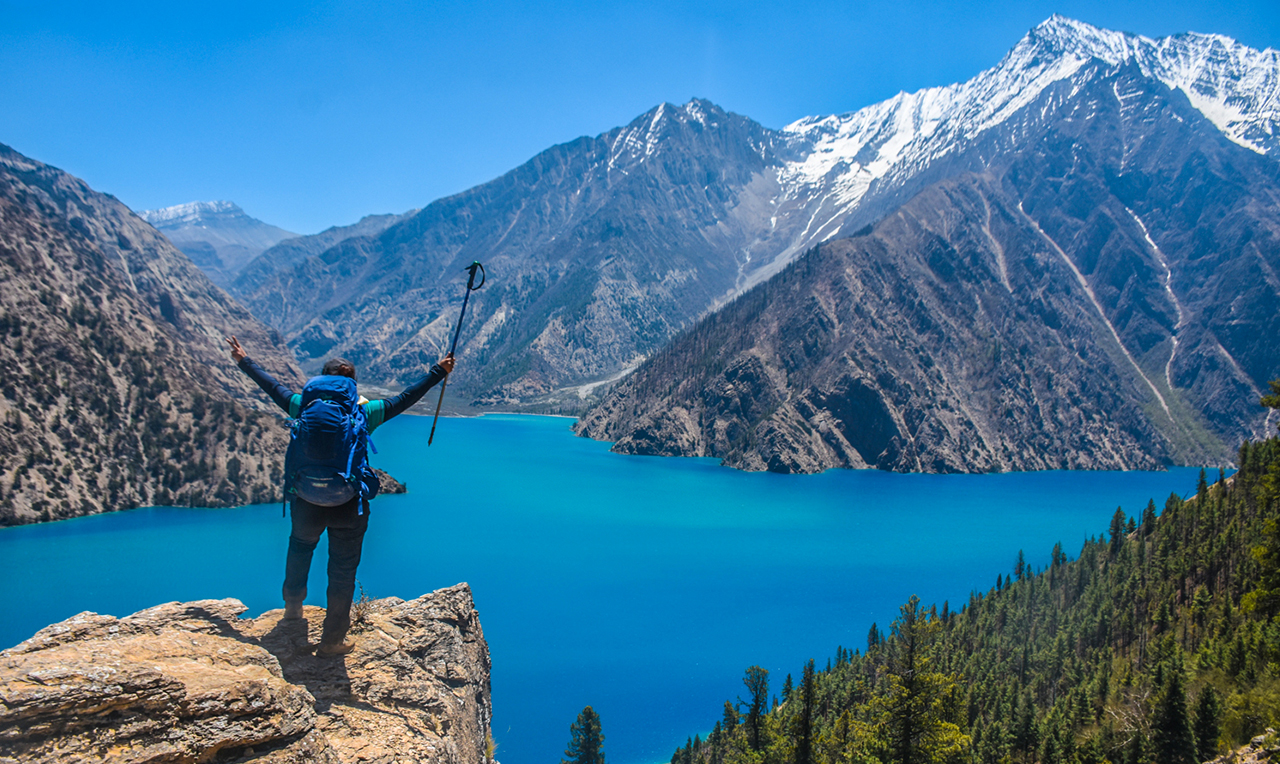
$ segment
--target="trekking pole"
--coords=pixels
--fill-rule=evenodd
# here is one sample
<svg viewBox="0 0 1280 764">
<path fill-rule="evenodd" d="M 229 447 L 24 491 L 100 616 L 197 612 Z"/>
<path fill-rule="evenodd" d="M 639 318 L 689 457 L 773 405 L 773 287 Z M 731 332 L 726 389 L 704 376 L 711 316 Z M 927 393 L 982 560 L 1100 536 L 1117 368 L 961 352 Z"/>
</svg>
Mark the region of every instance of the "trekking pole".
<svg viewBox="0 0 1280 764">
<path fill-rule="evenodd" d="M 464 269 L 470 272 L 463 303 L 458 322 L 449 352 L 451 356 L 456 349 L 470 293 L 479 290 L 485 282 L 486 274 L 482 265 L 476 260 L 471 265 Z M 442 381 L 440 394 L 428 442 L 428 447 L 432 444 L 436 427 L 448 380 L 448 376 Z M 476 284 L 474 279 L 478 270 L 481 276 L 480 283 Z"/>
</svg>

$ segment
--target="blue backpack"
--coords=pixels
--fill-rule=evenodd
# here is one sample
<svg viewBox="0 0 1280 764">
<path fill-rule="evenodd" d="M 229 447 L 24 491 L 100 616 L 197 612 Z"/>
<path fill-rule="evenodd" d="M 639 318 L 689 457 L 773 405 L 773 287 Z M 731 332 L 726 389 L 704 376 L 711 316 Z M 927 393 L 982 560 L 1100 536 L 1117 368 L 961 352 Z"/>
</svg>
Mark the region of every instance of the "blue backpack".
<svg viewBox="0 0 1280 764">
<path fill-rule="evenodd" d="M 367 462 L 368 449 L 372 447 L 365 410 L 359 403 L 355 381 L 345 376 L 323 375 L 311 378 L 303 388 L 298 416 L 291 425 L 291 436 L 285 459 L 285 499 L 292 495 L 319 506 L 340 506 L 360 496 L 359 512 L 363 512 L 365 502 L 377 493 L 378 482 Z"/>
</svg>

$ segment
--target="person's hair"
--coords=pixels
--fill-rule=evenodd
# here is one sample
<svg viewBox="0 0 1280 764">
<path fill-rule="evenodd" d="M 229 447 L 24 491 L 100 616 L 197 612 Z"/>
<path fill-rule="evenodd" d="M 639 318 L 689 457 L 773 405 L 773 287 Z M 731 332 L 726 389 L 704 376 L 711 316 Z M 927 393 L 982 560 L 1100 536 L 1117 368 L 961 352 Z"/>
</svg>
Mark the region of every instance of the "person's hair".
<svg viewBox="0 0 1280 764">
<path fill-rule="evenodd" d="M 354 380 L 356 379 L 356 371 L 354 365 L 348 360 L 344 358 L 332 358 L 327 361 L 322 370 L 322 374 L 327 375 L 334 375 L 347 376 Z"/>
</svg>

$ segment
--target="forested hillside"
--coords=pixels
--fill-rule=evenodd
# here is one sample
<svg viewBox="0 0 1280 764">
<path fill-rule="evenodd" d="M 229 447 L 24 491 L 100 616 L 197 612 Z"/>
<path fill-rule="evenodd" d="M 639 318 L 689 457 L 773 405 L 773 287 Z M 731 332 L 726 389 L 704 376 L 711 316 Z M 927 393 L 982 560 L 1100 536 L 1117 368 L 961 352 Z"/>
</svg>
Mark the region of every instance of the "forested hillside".
<svg viewBox="0 0 1280 764">
<path fill-rule="evenodd" d="M 1275 516 L 1280 486 L 1280 439 L 1241 446 L 1237 475 L 1206 484 L 1188 501 L 1170 495 L 1158 517 L 1154 500 L 1137 519 L 1118 509 L 1107 532 L 1086 542 L 1078 558 L 1070 562 L 1058 544 L 1046 569 L 1031 570 L 1020 550 L 1010 575 L 954 610 L 948 603 L 926 607 L 912 596 L 886 635 L 873 625 L 864 651 L 840 648 L 823 669 L 810 660 L 795 683 L 788 674 L 770 709 L 769 674 L 758 666 L 747 669 L 744 696 L 725 705 L 724 718 L 706 740 L 694 739 L 675 753 L 673 764 L 892 762 L 1061 762 L 1135 764 L 1204 762 L 1280 723 L 1280 527 Z M 1279 395 L 1264 400 L 1280 405 Z"/>
</svg>

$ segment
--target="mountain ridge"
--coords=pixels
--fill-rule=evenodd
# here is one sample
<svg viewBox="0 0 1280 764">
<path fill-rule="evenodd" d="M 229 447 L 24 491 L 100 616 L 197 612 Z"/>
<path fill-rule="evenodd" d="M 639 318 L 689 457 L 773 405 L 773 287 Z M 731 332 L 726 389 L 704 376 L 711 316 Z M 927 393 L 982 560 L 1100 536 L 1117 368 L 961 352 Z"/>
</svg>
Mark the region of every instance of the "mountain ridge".
<svg viewBox="0 0 1280 764">
<path fill-rule="evenodd" d="M 113 197 L 93 191 L 82 181 L 0 144 L 0 322 L 8 341 L 0 344 L 0 358 L 8 369 L 0 394 L 0 525 L 40 521 L 153 504 L 222 506 L 271 501 L 278 496 L 286 432 L 280 419 L 228 358 L 223 336 L 236 335 L 286 383 L 296 384 L 301 372 L 278 336 L 216 286 L 165 238 Z"/>
<path fill-rule="evenodd" d="M 897 470 L 954 471 L 1065 468 L 1149 469 L 1167 463 L 1229 463 L 1235 441 L 1265 432 L 1267 417 L 1246 404 L 1280 362 L 1267 340 L 1280 330 L 1267 307 L 1280 300 L 1280 283 L 1269 276 L 1280 263 L 1278 208 L 1280 169 L 1273 160 L 1230 141 L 1180 94 L 1146 78 L 1134 64 L 1113 68 L 1099 60 L 1068 82 L 1054 84 L 1010 119 L 1011 128 L 1025 133 L 1019 147 L 987 160 L 990 148 L 980 143 L 953 163 L 961 171 L 928 186 L 860 236 L 827 242 L 694 328 L 619 384 L 577 427 L 580 434 L 613 442 L 617 452 L 717 456 L 733 467 L 793 472 L 871 466 Z"/>
<path fill-rule="evenodd" d="M 476 323 L 464 335 L 465 352 L 487 367 L 477 378 L 465 368 L 456 383 L 483 404 L 510 405 L 618 374 L 702 314 L 776 272 L 815 243 L 851 234 L 897 207 L 920 189 L 952 172 L 958 155 L 969 156 L 977 134 L 987 134 L 1046 88 L 1065 81 L 1090 59 L 1119 65 L 1127 61 L 1194 96 L 1198 107 L 1236 140 L 1264 153 L 1271 148 L 1256 135 L 1277 124 L 1275 102 L 1279 68 L 1274 51 L 1255 51 L 1221 36 L 1187 34 L 1152 40 L 1053 16 L 1027 33 L 997 65 L 962 83 L 907 93 L 844 115 L 805 118 L 773 131 L 696 98 L 682 106 L 660 104 L 623 127 L 550 148 L 499 179 L 436 202 L 372 241 L 285 268 L 241 294 L 265 320 L 281 329 L 306 359 L 328 351 L 363 356 L 374 362 L 370 373 L 388 381 L 410 377 L 425 353 L 435 352 L 447 320 L 431 326 L 449 308 L 456 275 L 441 267 L 443 251 L 458 269 L 472 259 L 511 258 L 512 267 L 500 262 L 495 283 L 521 282 L 515 295 L 477 303 Z M 621 280 L 599 271 L 620 254 L 570 256 L 583 263 L 574 274 L 543 261 L 595 237 L 597 251 L 624 232 L 636 242 Z M 345 259 L 377 262 L 385 278 L 410 283 L 415 311 L 429 327 L 411 326 L 406 312 L 395 308 L 373 274 L 335 265 Z M 692 304 L 673 310 L 664 294 L 670 283 L 707 279 Z M 652 189 L 628 185 L 632 173 L 655 161 L 672 171 Z M 606 206 L 593 212 L 607 194 L 648 220 L 635 232 Z M 327 296 L 284 309 L 285 296 L 317 289 Z M 516 342 L 497 342 L 517 315 L 525 325 Z M 684 209 L 657 213 L 657 194 L 672 195 Z M 371 278 L 361 289 L 334 289 L 329 282 Z M 462 256 L 463 238 L 485 238 L 487 244 Z M 667 241 L 687 250 L 673 268 Z M 600 314 L 636 312 L 636 317 L 610 322 Z M 734 169 L 710 160 L 718 155 L 744 164 Z M 488 219 L 506 221 L 490 234 L 481 233 Z M 701 138 L 677 139 L 680 124 Z M 425 267 L 437 281 L 434 287 L 420 277 Z M 523 292 L 553 292 L 532 302 Z M 582 338 L 594 334 L 608 340 L 587 344 Z M 715 199 L 696 201 L 705 188 Z M 377 315 L 372 321 L 359 315 L 365 309 Z M 568 275 L 563 291 L 551 288 Z"/>
<path fill-rule="evenodd" d="M 354 237 L 375 236 L 391 226 L 415 214 L 418 209 L 399 214 L 372 214 L 364 216 L 354 224 L 346 226 L 332 226 L 317 234 L 296 236 L 276 243 L 241 267 L 228 287 L 228 291 L 236 295 L 251 294 L 269 274 L 321 253 L 341 242 Z"/>
<path fill-rule="evenodd" d="M 490 286 L 472 297 L 464 353 L 473 359 L 453 384 L 502 400 L 515 387 L 544 392 L 562 379 L 597 377 L 627 363 L 665 339 L 679 322 L 733 287 L 739 233 L 718 225 L 731 201 L 719 185 L 691 184 L 690 179 L 723 172 L 735 187 L 750 182 L 750 168 L 762 162 L 751 136 L 763 128 L 718 109 L 669 110 L 663 106 L 608 134 L 553 147 L 495 181 L 436 202 L 372 239 L 344 242 L 320 256 L 307 259 L 245 299 L 258 316 L 282 329 L 306 362 L 315 363 L 324 353 L 340 353 L 366 366 L 375 378 L 407 376 L 438 353 L 455 315 L 463 265 L 480 258 L 491 275 Z M 630 139 L 642 124 L 667 144 L 698 145 L 693 151 L 643 162 L 645 146 Z M 713 238 L 716 256 L 701 256 Z M 517 313 L 532 309 L 533 315 L 512 322 Z"/>
<path fill-rule="evenodd" d="M 141 211 L 138 215 L 152 225 L 169 239 L 218 285 L 226 289 L 240 270 L 264 251 L 284 240 L 294 238 L 299 235 L 250 217 L 235 203 L 227 201 L 197 201 L 154 210 Z"/>
<path fill-rule="evenodd" d="M 927 178 L 927 168 L 965 150 L 980 135 L 998 126 L 1053 84 L 1068 79 L 1092 58 L 1114 66 L 1136 62 L 1142 73 L 1186 94 L 1193 105 L 1233 141 L 1259 153 L 1272 153 L 1280 143 L 1280 55 L 1271 49 L 1257 51 L 1220 35 L 1181 34 L 1157 40 L 1108 30 L 1055 15 L 1028 32 L 997 65 L 961 83 L 901 93 L 884 101 L 847 114 L 802 118 L 779 131 L 798 144 L 806 160 L 782 171 L 789 196 L 819 198 L 808 225 L 776 262 L 779 267 L 812 244 L 852 233 L 904 199 L 898 191 L 919 175 Z M 1243 69 L 1251 74 L 1238 89 L 1232 76 Z M 809 229 L 820 216 L 825 219 L 810 234 Z"/>
</svg>

